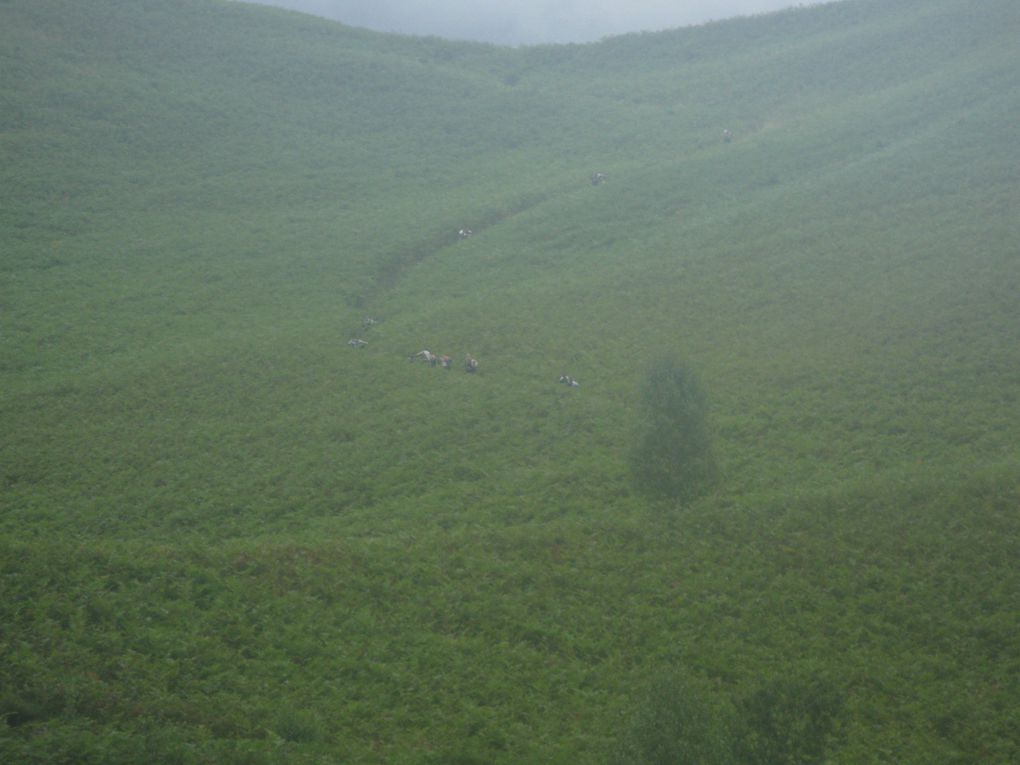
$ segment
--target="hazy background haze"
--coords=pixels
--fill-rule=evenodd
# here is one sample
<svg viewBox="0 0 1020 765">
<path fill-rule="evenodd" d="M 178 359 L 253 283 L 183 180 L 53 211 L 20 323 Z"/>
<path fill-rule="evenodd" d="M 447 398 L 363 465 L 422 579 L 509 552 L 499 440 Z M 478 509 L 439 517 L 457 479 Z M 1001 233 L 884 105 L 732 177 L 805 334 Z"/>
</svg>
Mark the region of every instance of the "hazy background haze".
<svg viewBox="0 0 1020 765">
<path fill-rule="evenodd" d="M 763 13 L 811 3 L 797 3 L 790 0 L 516 0 L 509 2 L 502 0 L 249 0 L 333 19 L 346 24 L 382 31 L 416 35 L 433 35 L 453 39 L 482 41 L 508 45 L 579 42 L 590 42 L 608 36 L 638 31 L 652 31 L 698 24 L 730 17 Z"/>
</svg>

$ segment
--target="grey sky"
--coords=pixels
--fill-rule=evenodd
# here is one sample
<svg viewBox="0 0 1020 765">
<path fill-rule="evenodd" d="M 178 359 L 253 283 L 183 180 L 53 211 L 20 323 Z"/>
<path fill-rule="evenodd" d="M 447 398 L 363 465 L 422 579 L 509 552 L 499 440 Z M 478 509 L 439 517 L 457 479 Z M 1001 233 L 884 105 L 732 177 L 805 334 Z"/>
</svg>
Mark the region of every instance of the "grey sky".
<svg viewBox="0 0 1020 765">
<path fill-rule="evenodd" d="M 757 14 L 810 3 L 791 0 L 249 0 L 305 12 L 380 31 L 485 41 L 511 45 L 594 41 L 606 36 L 644 30 L 656 30 L 692 25 L 735 16 Z"/>
</svg>

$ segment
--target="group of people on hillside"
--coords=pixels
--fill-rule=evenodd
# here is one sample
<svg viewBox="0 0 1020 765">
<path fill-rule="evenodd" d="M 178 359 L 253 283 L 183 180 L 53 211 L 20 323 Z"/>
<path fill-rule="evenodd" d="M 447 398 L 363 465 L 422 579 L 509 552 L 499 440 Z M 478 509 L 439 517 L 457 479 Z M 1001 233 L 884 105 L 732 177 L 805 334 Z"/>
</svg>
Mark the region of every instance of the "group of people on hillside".
<svg viewBox="0 0 1020 765">
<path fill-rule="evenodd" d="M 408 357 L 409 362 L 422 362 L 434 367 L 439 367 L 449 370 L 453 368 L 453 358 L 448 355 L 434 353 L 426 348 Z M 466 355 L 464 362 L 464 371 L 472 374 L 479 370 L 479 362 L 472 355 Z M 576 379 L 569 375 L 561 374 L 558 382 L 569 387 L 581 387 Z M 347 344 L 354 348 L 365 348 L 368 343 L 360 338 L 351 338 Z M 363 325 L 367 328 L 377 323 L 376 319 L 366 319 Z"/>
<path fill-rule="evenodd" d="M 428 350 L 423 350 L 410 356 L 408 360 L 412 362 L 421 361 L 434 367 L 439 366 L 448 370 L 452 368 L 453 360 L 451 356 L 435 354 Z M 468 355 L 465 360 L 465 371 L 472 374 L 478 370 L 478 361 L 473 357 Z"/>
<path fill-rule="evenodd" d="M 359 337 L 348 339 L 348 345 L 354 348 L 365 348 L 368 344 L 366 341 Z M 378 323 L 378 321 L 371 317 L 364 317 L 362 324 L 363 328 L 367 330 Z"/>
<path fill-rule="evenodd" d="M 436 354 L 426 349 L 409 356 L 409 361 L 414 362 L 420 361 L 434 367 L 441 367 L 450 371 L 453 365 L 453 359 L 448 355 Z M 479 365 L 477 360 L 469 354 L 465 359 L 464 368 L 467 373 L 473 373 L 477 372 Z M 596 172 L 591 175 L 591 182 L 593 186 L 599 186 L 605 183 L 608 178 L 604 172 Z M 561 374 L 558 382 L 572 388 L 581 386 L 571 375 Z M 368 343 L 359 337 L 350 339 L 347 343 L 354 348 L 365 348 Z M 463 240 L 471 237 L 474 233 L 470 228 L 465 227 L 458 229 L 458 238 Z M 367 330 L 376 324 L 378 320 L 371 318 L 365 318 L 362 326 Z M 725 140 L 729 141 L 732 136 L 727 129 L 724 133 Z"/>
</svg>

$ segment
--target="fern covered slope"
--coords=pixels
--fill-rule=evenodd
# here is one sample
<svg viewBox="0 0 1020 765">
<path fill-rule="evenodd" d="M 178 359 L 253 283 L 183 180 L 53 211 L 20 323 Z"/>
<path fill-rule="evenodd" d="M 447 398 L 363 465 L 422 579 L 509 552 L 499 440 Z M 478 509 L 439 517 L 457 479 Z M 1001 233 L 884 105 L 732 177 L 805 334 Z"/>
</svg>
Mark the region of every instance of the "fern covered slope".
<svg viewBox="0 0 1020 765">
<path fill-rule="evenodd" d="M 782 676 L 823 683 L 841 710 L 823 739 L 826 762 L 1012 762 L 1016 757 L 1020 432 L 1020 190 L 1018 11 L 1010 1 L 855 0 L 589 45 L 516 49 L 374 34 L 292 13 L 219 0 L 0 1 L 0 418 L 1 756 L 11 762 L 604 762 L 635 732 L 645 688 L 666 673 L 685 674 L 720 720 Z M 682 504 L 647 500 L 629 473 L 645 370 L 667 356 L 684 359 L 704 385 L 720 478 L 710 494 Z M 421 349 L 454 357 L 451 371 L 407 360 Z"/>
</svg>

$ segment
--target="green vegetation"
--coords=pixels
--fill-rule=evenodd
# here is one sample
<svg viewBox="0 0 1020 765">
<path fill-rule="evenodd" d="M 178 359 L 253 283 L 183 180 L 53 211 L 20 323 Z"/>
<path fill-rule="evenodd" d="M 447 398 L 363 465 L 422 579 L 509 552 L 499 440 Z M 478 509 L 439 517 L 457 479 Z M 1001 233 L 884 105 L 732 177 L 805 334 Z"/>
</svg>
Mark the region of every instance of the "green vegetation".
<svg viewBox="0 0 1020 765">
<path fill-rule="evenodd" d="M 510 49 L 366 33 L 298 14 L 221 0 L 3 0 L 0 14 L 0 761 L 23 763 L 604 763 L 633 752 L 705 752 L 705 759 L 845 763 L 1011 763 L 1020 759 L 1020 512 L 1020 146 L 1019 9 L 1005 0 L 859 0 L 589 45 Z M 717 481 L 668 510 L 635 489 L 631 469 L 646 361 L 674 354 L 697 372 L 705 391 Z M 406 361 L 422 348 L 456 357 L 451 372 Z M 477 375 L 461 371 L 466 353 L 480 359 Z"/>
<path fill-rule="evenodd" d="M 633 722 L 629 737 L 623 741 L 611 762 L 629 765 L 645 765 L 695 762 L 716 765 L 728 765 L 733 762 L 733 732 L 725 722 L 734 716 L 729 710 L 721 711 L 711 705 L 711 694 L 683 677 L 668 675 L 655 681 L 647 699 Z"/>
<path fill-rule="evenodd" d="M 631 460 L 633 473 L 639 489 L 654 497 L 685 501 L 703 492 L 718 477 L 707 418 L 707 399 L 694 373 L 669 356 L 653 363 L 642 386 L 641 400 L 644 410 L 644 419 Z"/>
<path fill-rule="evenodd" d="M 612 762 L 640 765 L 684 763 L 770 765 L 799 763 L 805 765 L 825 762 L 826 753 L 836 744 L 845 691 L 817 677 L 804 680 L 787 677 L 771 679 L 734 704 L 716 701 L 710 684 L 695 682 L 678 674 L 668 674 L 655 681 L 648 697 L 636 716 L 628 736 L 624 738 Z"/>
</svg>

